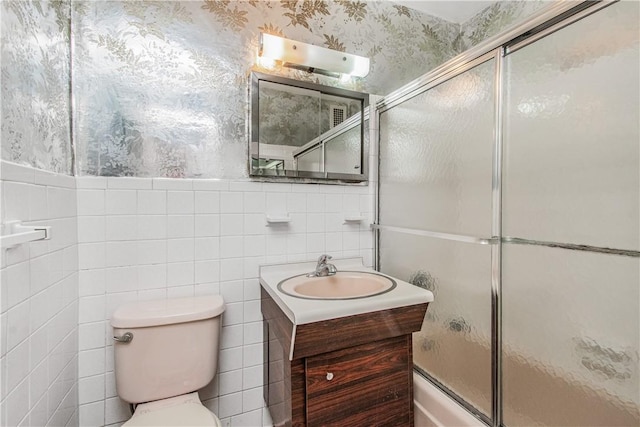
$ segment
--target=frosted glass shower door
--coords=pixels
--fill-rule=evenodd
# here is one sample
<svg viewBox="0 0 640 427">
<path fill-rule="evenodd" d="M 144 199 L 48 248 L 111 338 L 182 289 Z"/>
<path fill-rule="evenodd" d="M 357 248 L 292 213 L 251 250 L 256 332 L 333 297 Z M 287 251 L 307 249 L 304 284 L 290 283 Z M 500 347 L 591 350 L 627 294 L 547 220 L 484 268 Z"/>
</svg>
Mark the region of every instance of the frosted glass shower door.
<svg viewBox="0 0 640 427">
<path fill-rule="evenodd" d="M 639 101 L 640 85 L 639 2 L 620 1 L 505 56 L 505 73 L 503 208 L 502 289 L 503 351 L 503 422 L 507 426 L 526 425 L 640 425 L 639 339 L 640 335 L 640 229 L 640 166 Z"/>
<path fill-rule="evenodd" d="M 325 148 L 325 171 L 331 173 L 342 173 L 355 174 L 362 173 L 360 169 L 361 165 L 362 150 L 361 145 L 361 130 L 359 126 L 356 126 L 324 142 Z"/>
<path fill-rule="evenodd" d="M 430 306 L 421 332 L 414 334 L 414 363 L 417 368 L 440 383 L 489 418 L 491 414 L 492 391 L 491 370 L 491 246 L 480 244 L 474 240 L 492 237 L 492 178 L 495 112 L 495 57 L 487 56 L 483 62 L 381 113 L 380 118 L 379 250 L 379 267 L 381 271 L 434 291 L 435 300 Z"/>
</svg>

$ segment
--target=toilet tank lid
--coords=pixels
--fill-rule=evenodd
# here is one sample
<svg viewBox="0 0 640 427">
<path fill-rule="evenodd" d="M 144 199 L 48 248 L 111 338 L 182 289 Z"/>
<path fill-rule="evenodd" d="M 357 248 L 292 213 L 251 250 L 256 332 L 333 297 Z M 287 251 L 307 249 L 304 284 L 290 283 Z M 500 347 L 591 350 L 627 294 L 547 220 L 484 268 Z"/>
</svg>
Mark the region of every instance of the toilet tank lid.
<svg viewBox="0 0 640 427">
<path fill-rule="evenodd" d="M 225 308 L 223 297 L 219 295 L 177 298 L 130 303 L 120 306 L 113 314 L 111 320 L 111 326 L 117 328 L 124 328 L 147 327 L 181 323 L 211 318 L 218 316 L 224 312 Z"/>
</svg>

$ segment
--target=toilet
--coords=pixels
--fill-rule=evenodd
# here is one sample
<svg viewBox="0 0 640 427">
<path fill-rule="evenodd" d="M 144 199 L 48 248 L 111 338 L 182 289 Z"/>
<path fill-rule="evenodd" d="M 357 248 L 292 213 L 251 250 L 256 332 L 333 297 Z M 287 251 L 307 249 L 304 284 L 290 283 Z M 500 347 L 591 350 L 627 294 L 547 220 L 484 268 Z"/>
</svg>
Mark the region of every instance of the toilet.
<svg viewBox="0 0 640 427">
<path fill-rule="evenodd" d="M 221 426 L 219 419 L 202 404 L 197 391 L 210 383 L 216 373 L 218 358 L 221 327 L 221 316 L 225 309 L 224 301 L 220 295 L 170 299 L 132 303 L 121 306 L 112 314 L 111 325 L 113 329 L 116 389 L 120 399 L 136 406 L 132 418 L 122 425 L 128 427 L 147 426 Z"/>
</svg>

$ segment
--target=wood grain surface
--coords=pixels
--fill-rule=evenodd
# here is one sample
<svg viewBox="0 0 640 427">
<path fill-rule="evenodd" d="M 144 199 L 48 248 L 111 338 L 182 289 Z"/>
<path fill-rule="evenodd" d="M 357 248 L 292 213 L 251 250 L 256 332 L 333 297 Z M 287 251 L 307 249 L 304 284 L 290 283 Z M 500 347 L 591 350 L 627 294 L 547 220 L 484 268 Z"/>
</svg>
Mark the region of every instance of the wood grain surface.
<svg viewBox="0 0 640 427">
<path fill-rule="evenodd" d="M 412 369 L 410 354 L 411 336 L 398 337 L 306 358 L 307 414 L 307 426 L 407 426 L 411 424 L 412 410 L 412 389 L 407 371 Z M 331 374 L 330 381 L 326 374 Z"/>
<path fill-rule="evenodd" d="M 261 308 L 264 319 L 264 396 L 275 426 L 298 427 L 327 426 L 346 427 L 367 426 L 413 426 L 412 332 L 420 330 L 428 303 L 323 321 L 295 327 L 267 292 L 261 289 Z M 293 360 L 289 360 L 293 341 Z M 332 380 L 327 380 L 327 372 L 333 375 Z"/>
<path fill-rule="evenodd" d="M 351 347 L 369 342 L 378 341 L 383 339 L 405 335 L 420 330 L 428 305 L 428 303 L 414 305 L 345 317 L 307 324 L 298 325 L 296 329 L 293 358 L 295 359 Z"/>
</svg>

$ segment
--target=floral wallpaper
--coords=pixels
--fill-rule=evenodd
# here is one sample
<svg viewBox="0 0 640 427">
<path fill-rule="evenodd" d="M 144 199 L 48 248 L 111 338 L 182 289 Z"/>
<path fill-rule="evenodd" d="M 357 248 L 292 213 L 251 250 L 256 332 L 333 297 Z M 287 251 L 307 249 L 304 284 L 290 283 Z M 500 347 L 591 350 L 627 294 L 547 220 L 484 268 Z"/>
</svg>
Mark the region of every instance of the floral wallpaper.
<svg viewBox="0 0 640 427">
<path fill-rule="evenodd" d="M 72 174 L 72 156 L 70 135 L 69 68 L 70 57 L 69 40 L 69 22 L 70 0 L 47 1 L 3 0 L 0 5 L 1 75 L 1 157 L 5 160 L 59 173 Z"/>
<path fill-rule="evenodd" d="M 485 40 L 500 33 L 513 25 L 523 21 L 534 13 L 547 6 L 551 3 L 550 1 L 536 0 L 529 0 L 527 1 L 497 1 L 461 25 L 460 32 L 461 52 L 476 45 Z"/>
<path fill-rule="evenodd" d="M 462 26 L 387 1 L 307 0 L 205 0 L 171 1 L 4 0 L 1 5 L 1 154 L 3 159 L 61 173 L 84 175 L 125 176 L 215 177 L 237 178 L 246 176 L 248 76 L 252 70 L 382 95 L 389 93 L 539 8 L 543 1 L 497 2 Z M 255 66 L 260 31 L 372 58 L 369 76 L 349 82 L 287 69 L 266 69 Z M 70 100 L 70 81 L 73 81 L 73 113 Z M 71 136 L 70 115 L 73 120 L 73 142 Z M 73 55 L 70 59 L 70 31 Z"/>
<path fill-rule="evenodd" d="M 321 106 L 320 94 L 314 91 L 294 92 L 280 89 L 278 85 L 267 85 L 263 81 L 260 85 L 259 116 L 259 144 L 284 145 L 300 147 L 320 135 L 320 128 L 318 120 Z"/>
<path fill-rule="evenodd" d="M 344 108 L 344 120 L 361 111 L 361 101 L 347 98 L 341 98 L 309 90 L 289 90 L 287 86 L 264 81 L 260 83 L 259 96 L 259 140 L 260 144 L 282 145 L 300 147 L 331 129 L 331 107 Z"/>
<path fill-rule="evenodd" d="M 335 1 L 322 0 L 258 1 L 207 0 L 203 1 L 129 1 L 73 2 L 74 38 L 74 82 L 78 169 L 80 174 L 115 176 L 219 177 L 232 178 L 247 176 L 247 146 L 248 76 L 251 69 L 378 94 L 387 93 L 455 55 L 458 25 L 387 2 Z M 270 70 L 255 67 L 259 33 L 263 31 L 330 48 L 371 57 L 371 73 L 365 78 L 341 85 L 338 80 L 285 69 Z"/>
</svg>

